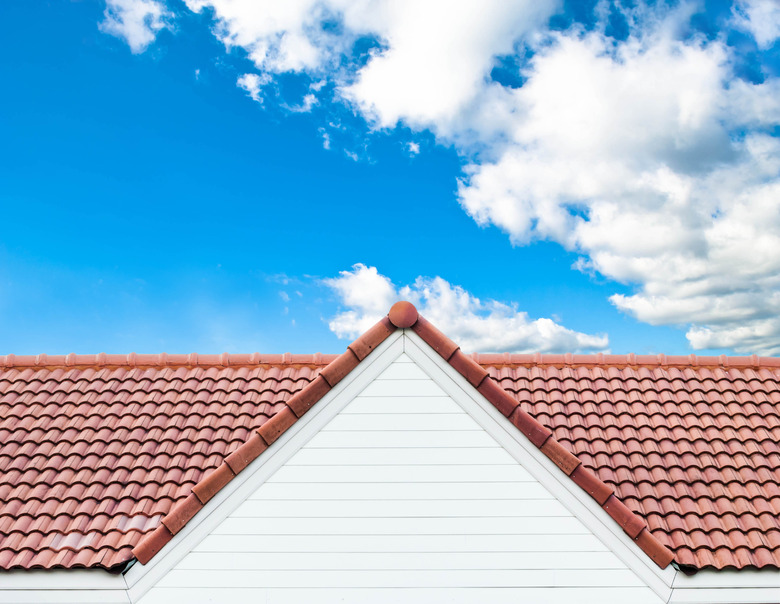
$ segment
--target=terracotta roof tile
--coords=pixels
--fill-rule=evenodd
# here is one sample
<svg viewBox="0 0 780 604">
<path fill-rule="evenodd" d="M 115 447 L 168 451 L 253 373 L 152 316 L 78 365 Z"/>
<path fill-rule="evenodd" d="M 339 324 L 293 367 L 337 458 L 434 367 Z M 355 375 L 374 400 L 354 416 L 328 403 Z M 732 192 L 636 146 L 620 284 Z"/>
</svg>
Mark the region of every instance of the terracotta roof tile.
<svg viewBox="0 0 780 604">
<path fill-rule="evenodd" d="M 189 496 L 191 488 L 218 466 L 223 459 L 286 405 L 268 405 L 303 389 L 337 355 L 252 355 L 199 355 L 76 355 L 67 357 L 0 357 L 0 420 L 0 436 L 7 445 L 0 447 L 0 536 L 0 568 L 37 568 L 95 566 L 107 568 L 127 562 L 140 538 L 159 526 L 161 518 Z M 62 544 L 78 542 L 84 534 L 93 534 L 96 544 L 77 553 Z M 208 359 L 219 364 L 204 369 L 203 365 Z M 32 406 L 24 403 L 38 397 Z"/>
<path fill-rule="evenodd" d="M 672 560 L 691 567 L 780 567 L 780 359 L 755 357 L 463 354 L 455 343 L 407 306 L 392 313 L 353 343 L 343 355 L 89 355 L 0 357 L 0 437 L 6 444 L 0 450 L 0 568 L 119 567 L 135 556 L 144 563 L 172 538 L 213 494 L 265 450 L 281 433 L 337 383 L 397 327 L 410 327 L 459 371 L 522 432 L 612 516 L 660 567 Z"/>
<path fill-rule="evenodd" d="M 541 355 L 531 359 L 515 355 L 471 355 L 485 365 L 491 376 L 519 402 L 521 408 L 539 420 L 606 484 L 613 486 L 619 499 L 646 521 L 650 532 L 673 551 L 677 562 L 694 567 L 780 567 L 780 518 L 776 511 L 780 472 L 780 376 L 780 359 L 753 357 L 638 357 L 610 355 L 572 358 L 568 365 L 557 355 Z M 562 369 L 575 369 L 576 389 L 559 395 Z M 549 403 L 553 392 L 558 399 L 559 406 Z"/>
</svg>

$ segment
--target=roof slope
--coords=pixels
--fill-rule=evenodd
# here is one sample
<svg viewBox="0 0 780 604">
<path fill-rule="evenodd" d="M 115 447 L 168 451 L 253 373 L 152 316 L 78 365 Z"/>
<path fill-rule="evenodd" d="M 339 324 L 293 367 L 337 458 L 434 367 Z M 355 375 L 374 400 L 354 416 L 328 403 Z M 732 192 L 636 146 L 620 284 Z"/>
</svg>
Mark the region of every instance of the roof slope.
<svg viewBox="0 0 780 604">
<path fill-rule="evenodd" d="M 554 436 L 613 488 L 622 501 L 646 520 L 651 531 L 674 551 L 676 562 L 700 568 L 780 567 L 780 359 L 732 358 L 707 359 L 613 358 L 608 363 L 593 356 L 574 362 L 552 357 L 532 359 L 518 355 L 479 355 L 475 357 L 526 411 L 552 430 Z"/>
<path fill-rule="evenodd" d="M 157 355 L 38 357 L 0 357 L 0 456 L 0 568 L 113 567 L 132 559 L 132 548 L 155 532 L 171 532 L 160 524 L 162 518 L 187 520 L 199 509 L 188 504 L 212 479 L 227 454 L 250 442 L 270 417 L 277 416 L 260 435 L 277 423 L 292 423 L 286 402 L 302 401 L 302 388 L 321 394 L 356 365 L 391 329 L 386 319 L 380 332 L 360 337 L 341 357 L 274 355 Z M 580 484 L 591 469 L 609 488 L 593 498 L 626 503 L 642 520 L 632 531 L 655 536 L 672 549 L 677 562 L 697 567 L 780 567 L 780 359 L 742 358 L 527 355 L 465 355 L 422 318 L 413 328 L 526 433 L 530 425 L 541 437 L 538 445 Z M 329 380 L 314 380 L 327 365 Z M 580 458 L 568 459 L 567 448 Z M 231 476 L 242 468 L 234 462 Z M 303 396 L 307 405 L 317 398 Z"/>
<path fill-rule="evenodd" d="M 190 489 L 280 409 L 291 395 L 307 385 L 333 357 L 277 355 L 187 356 L 100 357 L 86 356 L 0 358 L 0 491 L 0 568 L 113 567 L 132 559 L 131 549 L 143 535 L 155 529 L 174 504 L 189 495 Z"/>
</svg>

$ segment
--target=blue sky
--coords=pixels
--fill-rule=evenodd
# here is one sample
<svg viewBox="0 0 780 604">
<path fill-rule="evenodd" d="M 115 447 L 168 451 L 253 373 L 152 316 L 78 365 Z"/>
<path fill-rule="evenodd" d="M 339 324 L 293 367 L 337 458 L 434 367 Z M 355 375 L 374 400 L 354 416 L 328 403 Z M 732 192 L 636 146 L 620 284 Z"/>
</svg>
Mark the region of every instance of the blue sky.
<svg viewBox="0 0 780 604">
<path fill-rule="evenodd" d="M 340 0 L 233 4 L 217 0 L 112 0 L 106 2 L 4 2 L 0 7 L 3 92 L 0 98 L 0 354 L 128 352 L 337 352 L 399 298 L 411 298 L 432 321 L 470 350 L 780 354 L 780 7 L 771 2 L 654 4 L 597 2 L 431 3 Z"/>
</svg>

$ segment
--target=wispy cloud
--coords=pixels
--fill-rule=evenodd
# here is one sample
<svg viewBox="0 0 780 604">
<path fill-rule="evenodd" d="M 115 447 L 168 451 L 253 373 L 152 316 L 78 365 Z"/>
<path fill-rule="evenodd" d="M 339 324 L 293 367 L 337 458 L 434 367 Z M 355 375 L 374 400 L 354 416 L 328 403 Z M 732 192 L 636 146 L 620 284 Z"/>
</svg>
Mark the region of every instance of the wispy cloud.
<svg viewBox="0 0 780 604">
<path fill-rule="evenodd" d="M 398 288 L 374 267 L 356 263 L 351 270 L 341 272 L 338 277 L 324 280 L 325 284 L 335 292 L 346 309 L 339 313 L 329 321 L 329 327 L 339 338 L 355 338 L 386 314 L 393 302 L 403 299 L 413 302 L 420 312 L 468 351 L 493 352 L 522 352 L 605 351 L 608 347 L 608 337 L 604 335 L 591 335 L 571 330 L 548 318 L 532 319 L 514 305 L 491 300 L 482 301 L 459 286 L 451 284 L 440 277 L 419 277 L 411 284 Z"/>
<path fill-rule="evenodd" d="M 155 39 L 159 31 L 169 26 L 173 16 L 165 7 L 163 3 L 153 0 L 107 0 L 104 15 L 104 20 L 99 24 L 101 31 L 125 40 L 134 54 L 143 52 Z"/>
<path fill-rule="evenodd" d="M 245 90 L 250 97 L 255 101 L 261 103 L 263 102 L 261 91 L 262 87 L 271 81 L 267 76 L 263 76 L 253 73 L 246 73 L 239 77 L 236 82 L 237 86 Z"/>
</svg>

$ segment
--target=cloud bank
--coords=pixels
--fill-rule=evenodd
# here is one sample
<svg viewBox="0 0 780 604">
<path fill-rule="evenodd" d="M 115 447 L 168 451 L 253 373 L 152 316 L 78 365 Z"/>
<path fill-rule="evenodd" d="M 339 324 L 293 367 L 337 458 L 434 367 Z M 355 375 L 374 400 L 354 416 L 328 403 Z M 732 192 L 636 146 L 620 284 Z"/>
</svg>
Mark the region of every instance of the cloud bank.
<svg viewBox="0 0 780 604">
<path fill-rule="evenodd" d="M 708 36 L 694 27 L 698 3 L 637 3 L 632 9 L 597 2 L 594 26 L 574 22 L 553 29 L 548 25 L 563 3 L 551 0 L 523 1 L 304 0 L 256 3 L 250 0 L 184 0 L 191 11 L 213 11 L 214 33 L 229 49 L 243 49 L 255 69 L 237 82 L 256 100 L 262 100 L 262 85 L 286 74 L 310 79 L 310 101 L 344 104 L 365 118 L 369 128 L 427 130 L 462 154 L 467 164 L 458 189 L 458 201 L 478 224 L 502 228 L 516 245 L 548 239 L 582 255 L 577 267 L 634 287 L 631 295 L 614 294 L 610 299 L 617 309 L 650 324 L 682 326 L 693 349 L 729 348 L 738 352 L 780 353 L 780 78 L 761 61 L 778 45 L 780 10 L 774 0 L 739 0 L 720 19 L 721 34 Z M 124 22 L 148 24 L 141 34 L 124 34 L 133 49 L 143 48 L 155 31 L 156 13 L 126 9 Z M 436 299 L 443 286 L 434 279 L 414 286 Z M 729 32 L 741 32 L 748 44 L 730 44 Z M 132 0 L 112 0 L 110 6 L 131 6 Z M 136 0 L 139 7 L 158 6 L 151 0 Z M 622 35 L 613 31 L 616 20 L 624 25 Z M 474 313 L 486 311 L 475 301 Z"/>
<path fill-rule="evenodd" d="M 411 301 L 425 317 L 460 345 L 467 352 L 603 352 L 608 350 L 608 337 L 604 335 L 591 335 L 570 330 L 548 318 L 530 319 L 527 314 L 510 305 L 492 300 L 481 301 L 459 286 L 451 284 L 440 277 L 419 277 L 410 285 L 395 287 L 389 278 L 379 273 L 375 267 L 356 264 L 348 271 L 342 271 L 339 276 L 323 282 L 338 295 L 344 310 L 329 321 L 329 327 L 339 338 L 354 339 L 386 315 L 393 303 L 401 299 Z"/>
</svg>

